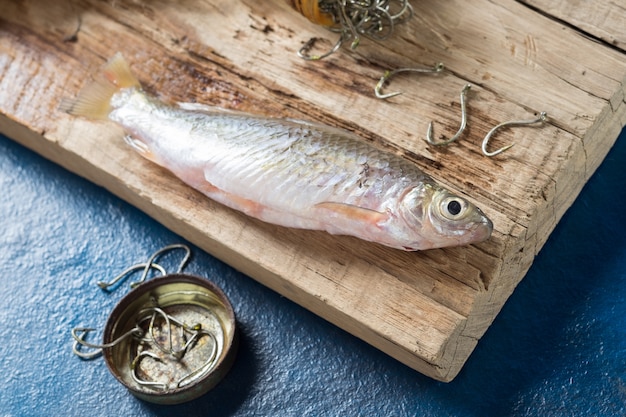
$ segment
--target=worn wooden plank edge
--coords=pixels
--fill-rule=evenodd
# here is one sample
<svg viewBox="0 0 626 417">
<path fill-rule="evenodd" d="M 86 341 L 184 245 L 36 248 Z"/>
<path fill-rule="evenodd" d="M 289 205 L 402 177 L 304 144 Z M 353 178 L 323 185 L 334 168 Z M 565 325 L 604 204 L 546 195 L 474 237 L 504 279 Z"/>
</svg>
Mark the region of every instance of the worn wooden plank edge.
<svg viewBox="0 0 626 417">
<path fill-rule="evenodd" d="M 534 7 L 543 13 L 552 16 L 568 23 L 607 43 L 623 50 L 626 49 L 626 27 L 623 23 L 625 7 L 617 1 L 603 0 L 598 0 L 594 1 L 592 6 L 584 7 L 587 5 L 574 4 L 557 0 L 522 0 L 522 2 Z"/>
<path fill-rule="evenodd" d="M 496 280 L 483 292 L 477 291 L 470 313 L 445 312 L 451 321 L 453 330 L 445 337 L 440 349 L 435 352 L 411 352 L 404 346 L 398 346 L 382 332 L 366 327 L 359 321 L 339 309 L 330 308 L 326 302 L 296 285 L 286 285 L 272 268 L 259 269 L 257 265 L 228 246 L 218 241 L 207 242 L 197 236 L 197 232 L 188 221 L 166 207 L 158 196 L 131 184 L 120 182 L 118 178 L 107 172 L 106 168 L 93 163 L 87 156 L 69 151 L 64 147 L 63 128 L 56 132 L 37 131 L 36 124 L 28 120 L 17 120 L 8 114 L 0 119 L 0 130 L 12 138 L 71 170 L 103 186 L 141 209 L 171 229 L 184 236 L 201 247 L 252 276 L 272 288 L 364 339 L 417 370 L 441 380 L 449 380 L 457 373 L 475 344 L 502 305 L 501 299 L 506 299 L 518 281 Z M 612 109 L 606 108 L 588 132 L 572 159 L 584 158 L 588 161 L 583 176 L 587 179 L 601 161 L 615 139 L 624 121 L 623 90 L 620 98 L 611 101 Z M 551 230 L 582 186 L 561 193 L 556 187 L 562 181 L 555 181 L 553 216 L 548 221 L 529 227 L 525 235 L 516 236 L 511 242 L 514 247 L 503 251 L 510 256 L 504 260 L 501 274 L 507 274 L 507 265 L 518 264 L 525 271 L 530 265 L 535 254 L 543 244 L 548 234 L 544 231 Z M 481 305 L 480 314 L 475 314 L 476 307 Z M 585 143 L 593 144 L 589 150 L 585 149 Z M 538 206 L 537 211 L 547 207 Z M 485 311 L 483 304 L 489 306 Z"/>
</svg>

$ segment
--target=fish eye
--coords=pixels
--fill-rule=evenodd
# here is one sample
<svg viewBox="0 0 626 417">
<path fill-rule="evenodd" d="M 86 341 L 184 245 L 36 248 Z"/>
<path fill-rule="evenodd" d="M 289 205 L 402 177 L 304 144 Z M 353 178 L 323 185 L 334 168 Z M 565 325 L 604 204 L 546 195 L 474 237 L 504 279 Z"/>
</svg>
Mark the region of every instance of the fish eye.
<svg viewBox="0 0 626 417">
<path fill-rule="evenodd" d="M 452 215 L 458 215 L 461 211 L 462 207 L 460 203 L 456 200 L 453 200 L 448 203 L 447 208 L 448 212 Z"/>
<path fill-rule="evenodd" d="M 452 220 L 456 220 L 464 216 L 465 212 L 467 208 L 467 202 L 461 198 L 455 197 L 448 197 L 442 201 L 441 206 L 440 205 L 442 215 L 448 219 Z"/>
</svg>

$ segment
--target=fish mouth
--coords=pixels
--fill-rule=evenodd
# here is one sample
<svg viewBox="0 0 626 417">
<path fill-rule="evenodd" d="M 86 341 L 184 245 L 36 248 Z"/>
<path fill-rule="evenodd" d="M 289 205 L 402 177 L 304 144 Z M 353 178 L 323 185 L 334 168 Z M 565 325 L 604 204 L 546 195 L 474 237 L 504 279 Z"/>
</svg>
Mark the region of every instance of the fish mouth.
<svg viewBox="0 0 626 417">
<path fill-rule="evenodd" d="M 482 242 L 488 240 L 491 236 L 493 229 L 493 222 L 484 215 L 480 220 L 473 223 L 471 227 L 463 229 L 465 231 L 453 236 L 439 237 L 440 238 L 435 237 L 430 239 L 424 239 L 420 241 L 400 248 L 406 251 L 415 251 L 448 247 L 464 246 Z"/>
<path fill-rule="evenodd" d="M 471 243 L 477 243 L 482 242 L 490 238 L 493 230 L 493 224 L 491 220 L 487 217 L 483 217 L 482 221 L 476 224 L 475 228 L 471 234 Z"/>
</svg>

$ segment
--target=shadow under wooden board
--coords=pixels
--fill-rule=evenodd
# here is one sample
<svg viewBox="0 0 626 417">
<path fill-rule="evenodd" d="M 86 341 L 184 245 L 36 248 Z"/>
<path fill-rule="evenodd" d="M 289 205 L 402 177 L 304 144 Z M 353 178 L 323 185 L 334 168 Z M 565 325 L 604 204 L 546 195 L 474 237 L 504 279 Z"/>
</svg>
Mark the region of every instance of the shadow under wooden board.
<svg viewBox="0 0 626 417">
<path fill-rule="evenodd" d="M 337 35 L 310 23 L 283 1 L 154 0 L 64 1 L 26 0 L 0 3 L 0 132 L 114 193 L 208 252 L 424 374 L 446 382 L 454 378 L 525 272 L 561 217 L 612 146 L 626 120 L 624 82 L 626 74 L 625 35 L 619 19 L 601 21 L 593 11 L 615 7 L 607 0 L 563 12 L 552 1 L 414 0 L 415 16 L 383 43 L 365 39 L 355 51 L 344 48 L 321 62 L 306 62 L 295 53 L 309 38 L 318 37 L 320 47 L 332 47 Z M 318 232 L 292 230 L 259 222 L 208 200 L 160 168 L 141 158 L 123 143 L 121 130 L 111 122 L 96 122 L 73 117 L 58 110 L 61 99 L 74 96 L 108 58 L 120 50 L 146 89 L 165 100 L 201 103 L 276 117 L 292 117 L 317 121 L 356 132 L 364 140 L 404 156 L 446 186 L 475 202 L 495 223 L 492 239 L 478 245 L 408 253 L 349 238 Z M 436 76 L 400 76 L 388 87 L 405 93 L 384 101 L 374 97 L 373 88 L 385 69 L 430 66 L 443 61 L 448 71 Z M 494 158 L 484 157 L 479 149 L 485 133 L 502 121 L 532 118 L 542 110 L 550 114 L 544 126 L 507 129 L 493 138 L 493 148 L 515 142 L 514 148 Z M 451 136 L 460 122 L 459 93 L 466 82 L 474 85 L 468 95 L 468 129 L 459 141 L 447 147 L 433 148 L 423 140 L 428 122 L 433 121 L 437 135 Z"/>
</svg>

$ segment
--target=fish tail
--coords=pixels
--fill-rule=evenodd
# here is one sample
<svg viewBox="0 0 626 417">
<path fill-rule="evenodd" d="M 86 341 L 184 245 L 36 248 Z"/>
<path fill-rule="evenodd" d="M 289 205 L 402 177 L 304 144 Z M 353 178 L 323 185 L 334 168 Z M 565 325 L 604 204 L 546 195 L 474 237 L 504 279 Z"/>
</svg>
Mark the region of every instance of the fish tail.
<svg viewBox="0 0 626 417">
<path fill-rule="evenodd" d="M 96 75 L 94 81 L 83 88 L 76 99 L 68 100 L 64 100 L 61 104 L 61 110 L 74 115 L 83 116 L 95 119 L 106 119 L 111 111 L 111 107 L 110 102 L 113 95 L 122 89 L 127 88 L 140 88 L 140 83 L 132 73 L 128 64 L 119 51 L 105 64 L 100 73 Z"/>
</svg>

